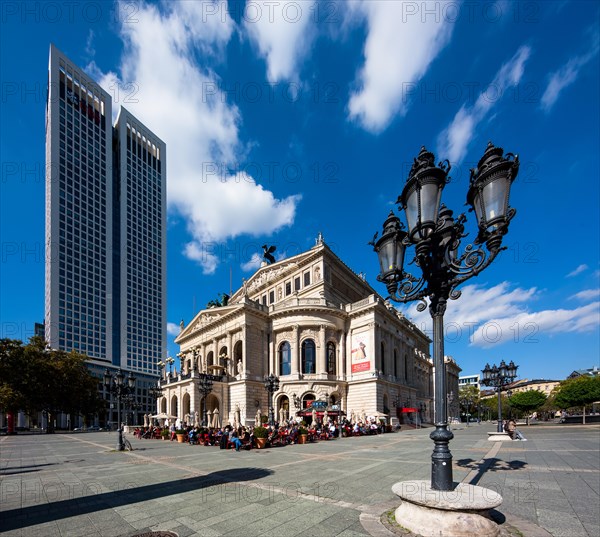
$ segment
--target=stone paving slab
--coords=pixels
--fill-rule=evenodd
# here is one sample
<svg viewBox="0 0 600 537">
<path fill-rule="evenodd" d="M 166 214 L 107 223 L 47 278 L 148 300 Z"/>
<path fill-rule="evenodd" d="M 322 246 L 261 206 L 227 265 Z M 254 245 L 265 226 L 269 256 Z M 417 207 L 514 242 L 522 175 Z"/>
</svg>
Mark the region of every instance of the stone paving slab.
<svg viewBox="0 0 600 537">
<path fill-rule="evenodd" d="M 286 535 L 358 537 L 378 532 L 361 524 L 361 513 L 373 519 L 400 502 L 390 489 L 398 481 L 429 479 L 432 445 L 429 428 L 375 436 L 343 439 L 300 446 L 237 452 L 208 447 L 131 438 L 135 452 L 114 452 L 116 434 L 103 432 L 0 437 L 0 532 L 5 536 L 78 536 L 129 537 L 149 530 L 172 530 L 182 537 L 193 535 L 205 537 Z M 524 537 L 536 537 L 535 525 L 545 528 L 554 537 L 599 537 L 600 524 L 598 512 L 600 484 L 600 426 L 542 426 L 522 427 L 528 442 L 502 442 L 500 446 L 487 441 L 487 432 L 494 430 L 495 424 L 453 428 L 454 437 L 452 444 L 454 482 L 464 481 L 495 490 L 504 496 L 499 510 L 517 528 L 519 520 L 527 530 Z"/>
</svg>

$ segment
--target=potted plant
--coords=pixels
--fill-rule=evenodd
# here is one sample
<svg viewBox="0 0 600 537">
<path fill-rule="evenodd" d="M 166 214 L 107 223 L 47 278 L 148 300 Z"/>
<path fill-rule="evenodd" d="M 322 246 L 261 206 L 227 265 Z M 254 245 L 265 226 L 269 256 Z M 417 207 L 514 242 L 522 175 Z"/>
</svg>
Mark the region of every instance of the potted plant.
<svg viewBox="0 0 600 537">
<path fill-rule="evenodd" d="M 305 427 L 301 426 L 298 429 L 298 444 L 306 444 L 308 441 L 308 431 Z"/>
<path fill-rule="evenodd" d="M 177 429 L 175 432 L 177 439 L 178 442 L 180 443 L 184 443 L 185 441 L 186 435 L 186 431 L 182 429 Z"/>
<path fill-rule="evenodd" d="M 267 428 L 260 426 L 254 427 L 254 436 L 257 448 L 262 450 L 266 445 L 268 434 Z"/>
<path fill-rule="evenodd" d="M 168 440 L 169 438 L 169 432 L 167 429 L 163 429 L 162 431 L 161 429 L 160 435 L 163 441 L 164 440 Z"/>
</svg>

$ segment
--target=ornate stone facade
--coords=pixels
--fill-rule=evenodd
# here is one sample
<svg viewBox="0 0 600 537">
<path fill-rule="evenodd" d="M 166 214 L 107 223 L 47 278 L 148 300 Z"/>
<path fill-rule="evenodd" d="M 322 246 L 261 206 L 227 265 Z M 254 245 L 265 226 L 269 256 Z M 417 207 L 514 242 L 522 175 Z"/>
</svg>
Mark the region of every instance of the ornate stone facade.
<svg viewBox="0 0 600 537">
<path fill-rule="evenodd" d="M 181 371 L 162 375 L 163 396 L 158 402 L 158 411 L 182 419 L 201 410 L 201 397 L 198 387 L 199 373 L 224 374 L 222 381 L 214 383 L 213 391 L 207 398 L 207 408 L 212 416 L 217 408 L 221 423 L 233 423 L 238 406 L 241 423 L 254 424 L 258 408 L 266 416 L 268 408 L 268 397 L 262 378 L 272 373 L 280 378 L 280 386 L 273 398 L 275 415 L 288 417 L 315 400 L 327 400 L 348 414 L 417 420 L 417 416 L 401 411 L 410 408 L 417 409 L 420 421 L 433 421 L 432 366 L 429 351 L 430 340 L 414 325 L 381 298 L 365 280 L 351 270 L 320 240 L 312 250 L 271 265 L 264 265 L 233 294 L 227 306 L 200 311 L 175 340 L 180 346 Z"/>
</svg>

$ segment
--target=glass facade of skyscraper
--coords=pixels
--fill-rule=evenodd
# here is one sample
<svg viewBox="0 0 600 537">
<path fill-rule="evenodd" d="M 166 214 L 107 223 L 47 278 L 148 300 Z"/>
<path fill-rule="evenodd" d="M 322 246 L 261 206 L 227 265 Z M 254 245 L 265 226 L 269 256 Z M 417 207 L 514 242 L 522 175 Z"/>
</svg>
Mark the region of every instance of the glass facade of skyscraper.
<svg viewBox="0 0 600 537">
<path fill-rule="evenodd" d="M 157 374 L 157 361 L 164 357 L 166 346 L 166 288 L 165 251 L 166 187 L 165 144 L 128 111 L 121 107 L 116 123 L 112 125 L 112 98 L 56 48 L 50 46 L 49 85 L 46 121 L 46 339 L 53 348 L 80 351 L 97 363 L 142 373 Z"/>
</svg>

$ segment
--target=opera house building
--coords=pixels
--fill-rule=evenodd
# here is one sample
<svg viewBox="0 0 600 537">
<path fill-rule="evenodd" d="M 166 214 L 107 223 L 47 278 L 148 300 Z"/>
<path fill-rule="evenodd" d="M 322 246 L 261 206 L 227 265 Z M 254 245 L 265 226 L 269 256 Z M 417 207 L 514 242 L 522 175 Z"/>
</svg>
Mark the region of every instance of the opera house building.
<svg viewBox="0 0 600 537">
<path fill-rule="evenodd" d="M 280 380 L 273 396 L 275 420 L 282 421 L 310 407 L 314 401 L 324 402 L 330 412 L 359 420 L 366 417 L 385 418 L 387 423 L 433 421 L 432 363 L 429 352 L 430 339 L 387 302 L 359 275 L 353 272 L 319 237 L 314 247 L 304 253 L 270 264 L 265 263 L 229 298 L 228 305 L 201 310 L 182 330 L 175 340 L 180 347 L 181 369 L 169 373 L 165 368 L 160 384 L 164 391 L 157 402 L 159 413 L 193 424 L 206 408 L 211 423 L 253 425 L 259 412 L 266 416 L 269 406 L 269 394 L 265 387 L 265 377 L 272 374 Z M 209 377 L 213 385 L 205 399 L 199 386 L 203 377 Z"/>
</svg>

